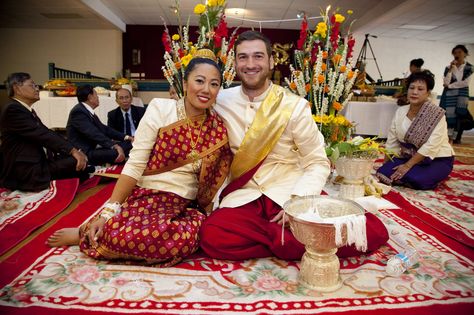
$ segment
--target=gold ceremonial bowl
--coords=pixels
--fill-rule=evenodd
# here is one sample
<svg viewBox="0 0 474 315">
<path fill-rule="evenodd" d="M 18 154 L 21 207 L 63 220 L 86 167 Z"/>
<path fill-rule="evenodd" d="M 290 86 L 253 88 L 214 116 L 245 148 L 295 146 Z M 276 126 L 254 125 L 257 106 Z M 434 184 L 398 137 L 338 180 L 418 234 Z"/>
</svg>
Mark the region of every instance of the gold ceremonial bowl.
<svg viewBox="0 0 474 315">
<path fill-rule="evenodd" d="M 298 279 L 301 284 L 317 291 L 326 292 L 331 292 L 339 289 L 342 285 L 342 281 L 339 273 L 340 265 L 338 257 L 335 254 L 337 251 L 335 228 L 333 224 L 329 223 L 319 223 L 308 221 L 298 218 L 299 215 L 310 211 L 317 211 L 320 217 L 324 219 L 340 217 L 350 215 L 364 215 L 364 210 L 356 203 L 347 199 L 337 199 L 327 196 L 305 196 L 307 197 L 296 198 L 286 202 L 283 208 L 289 217 L 290 227 L 293 234 L 298 241 L 305 245 L 306 251 L 302 258 L 300 266 L 300 271 Z M 341 230 L 342 245 L 346 243 L 347 233 L 344 225 Z"/>
</svg>

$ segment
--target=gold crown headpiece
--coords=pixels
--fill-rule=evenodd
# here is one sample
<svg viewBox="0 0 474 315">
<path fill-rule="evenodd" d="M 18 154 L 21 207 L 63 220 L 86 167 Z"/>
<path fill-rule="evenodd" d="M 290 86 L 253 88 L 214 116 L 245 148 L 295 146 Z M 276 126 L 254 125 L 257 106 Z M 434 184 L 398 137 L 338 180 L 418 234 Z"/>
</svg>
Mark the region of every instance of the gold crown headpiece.
<svg viewBox="0 0 474 315">
<path fill-rule="evenodd" d="M 196 51 L 196 52 L 193 56 L 193 58 L 205 58 L 210 59 L 217 63 L 217 58 L 213 51 L 209 49 L 203 48 L 205 49 L 200 49 Z"/>
</svg>

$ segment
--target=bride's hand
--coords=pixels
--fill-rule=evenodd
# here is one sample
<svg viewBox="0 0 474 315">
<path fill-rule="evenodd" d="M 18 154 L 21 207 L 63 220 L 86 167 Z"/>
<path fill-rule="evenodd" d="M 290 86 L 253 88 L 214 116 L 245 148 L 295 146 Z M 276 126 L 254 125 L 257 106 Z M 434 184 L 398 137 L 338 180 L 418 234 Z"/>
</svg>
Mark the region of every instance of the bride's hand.
<svg viewBox="0 0 474 315">
<path fill-rule="evenodd" d="M 101 237 L 103 232 L 103 228 L 106 222 L 105 218 L 99 217 L 91 223 L 87 236 L 92 247 L 96 247 L 98 245 L 97 241 L 99 237 Z"/>
</svg>

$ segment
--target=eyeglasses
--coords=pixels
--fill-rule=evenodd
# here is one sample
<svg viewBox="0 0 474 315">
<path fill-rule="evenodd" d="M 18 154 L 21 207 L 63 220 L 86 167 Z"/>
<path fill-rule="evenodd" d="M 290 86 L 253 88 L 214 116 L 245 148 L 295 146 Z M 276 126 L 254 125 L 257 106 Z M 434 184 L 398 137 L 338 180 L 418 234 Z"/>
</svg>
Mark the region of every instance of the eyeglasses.
<svg viewBox="0 0 474 315">
<path fill-rule="evenodd" d="M 34 89 L 39 89 L 40 86 L 34 83 L 32 84 L 21 84 L 24 86 L 29 86 L 33 88 Z"/>
</svg>

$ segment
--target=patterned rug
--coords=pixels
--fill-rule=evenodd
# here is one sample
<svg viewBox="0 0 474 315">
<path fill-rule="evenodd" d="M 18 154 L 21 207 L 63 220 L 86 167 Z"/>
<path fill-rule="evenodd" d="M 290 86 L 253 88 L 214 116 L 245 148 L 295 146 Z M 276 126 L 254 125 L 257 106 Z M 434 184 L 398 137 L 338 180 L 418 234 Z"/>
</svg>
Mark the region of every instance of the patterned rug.
<svg viewBox="0 0 474 315">
<path fill-rule="evenodd" d="M 286 262 L 275 258 L 257 259 L 238 262 L 214 260 L 198 254 L 171 268 L 159 268 L 128 265 L 90 259 L 79 251 L 77 247 L 49 249 L 43 244 L 49 234 L 58 228 L 66 226 L 77 226 L 105 201 L 111 193 L 112 186 L 79 206 L 71 215 L 62 219 L 0 265 L 0 269 L 9 271 L 0 275 L 0 312 L 11 314 L 47 314 L 58 313 L 79 314 L 129 313 L 154 314 L 323 314 L 347 312 L 361 314 L 391 314 L 402 311 L 404 315 L 413 314 L 439 314 L 443 313 L 468 314 L 474 307 L 474 251 L 443 235 L 401 210 L 382 210 L 377 215 L 386 225 L 390 234 L 390 243 L 370 255 L 341 260 L 341 275 L 344 284 L 340 290 L 332 293 L 319 293 L 299 285 L 297 281 L 299 262 Z M 421 255 L 421 260 L 400 277 L 390 277 L 385 272 L 386 260 L 408 244 L 415 246 Z"/>
<path fill-rule="evenodd" d="M 444 234 L 462 243 L 474 248 L 474 165 L 470 165 L 455 163 L 454 168 L 448 179 L 439 185 L 435 190 L 419 191 L 403 187 L 397 186 L 388 194 L 384 198 L 395 204 Z"/>
<path fill-rule="evenodd" d="M 457 161 L 468 164 L 474 164 L 474 144 L 463 144 L 461 145 L 453 145 L 453 148 L 455 152 L 455 157 Z"/>
<path fill-rule="evenodd" d="M 10 191 L 0 187 L 0 255 L 8 250 L 28 236 L 31 232 L 45 223 L 65 209 L 71 202 L 75 196 L 79 181 L 78 179 L 65 179 L 52 181 L 49 188 L 39 192 L 32 192 Z"/>
</svg>

